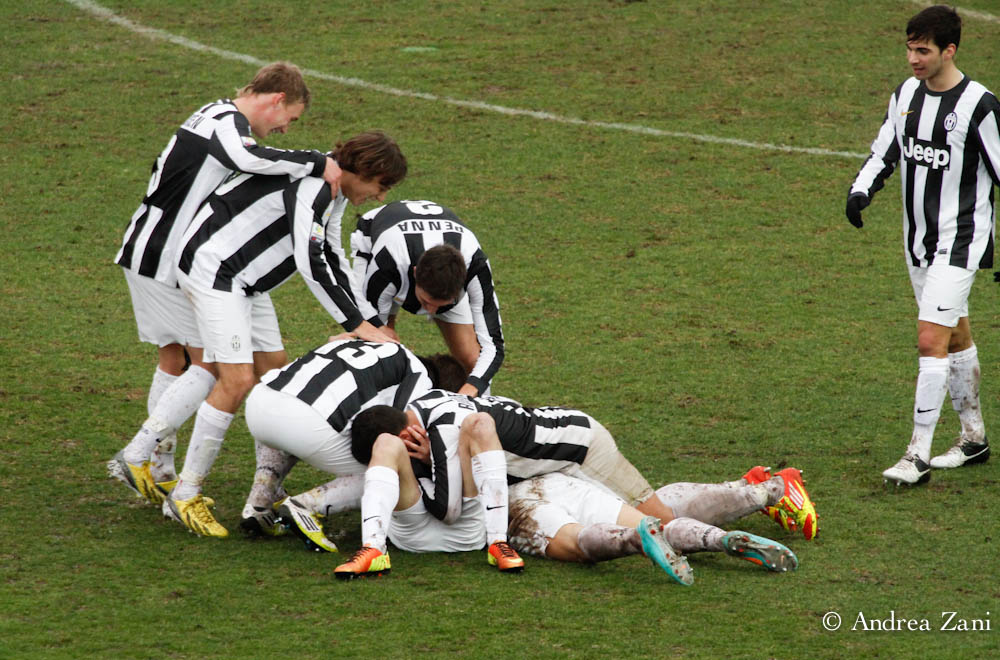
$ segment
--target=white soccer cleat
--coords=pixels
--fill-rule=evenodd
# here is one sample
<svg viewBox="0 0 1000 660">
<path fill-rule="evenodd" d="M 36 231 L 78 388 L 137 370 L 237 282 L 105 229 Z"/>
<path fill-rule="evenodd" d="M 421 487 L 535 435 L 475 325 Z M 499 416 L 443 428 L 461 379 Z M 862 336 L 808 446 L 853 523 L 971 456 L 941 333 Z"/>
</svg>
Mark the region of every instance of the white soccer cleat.
<svg viewBox="0 0 1000 660">
<path fill-rule="evenodd" d="M 986 439 L 981 443 L 966 442 L 961 435 L 952 447 L 945 453 L 931 458 L 930 467 L 937 469 L 947 469 L 960 467 L 964 465 L 972 465 L 986 462 L 990 455 L 990 449 Z"/>
<path fill-rule="evenodd" d="M 925 483 L 930 480 L 930 466 L 925 462 L 919 458 L 907 453 L 893 466 L 883 472 L 882 474 L 886 483 L 891 482 L 898 486 L 901 485 L 917 485 Z"/>
</svg>

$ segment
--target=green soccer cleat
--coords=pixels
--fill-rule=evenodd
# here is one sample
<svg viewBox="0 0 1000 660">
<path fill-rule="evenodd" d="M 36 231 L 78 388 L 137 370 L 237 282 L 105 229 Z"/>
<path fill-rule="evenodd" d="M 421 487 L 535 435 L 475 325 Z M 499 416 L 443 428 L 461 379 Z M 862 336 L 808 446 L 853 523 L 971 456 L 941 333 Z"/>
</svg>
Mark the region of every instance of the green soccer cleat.
<svg viewBox="0 0 1000 660">
<path fill-rule="evenodd" d="M 746 532 L 740 531 L 731 531 L 724 536 L 723 541 L 726 554 L 735 557 L 746 560 L 771 571 L 784 572 L 797 569 L 798 561 L 793 552 L 785 546 L 775 541 Z"/>
<path fill-rule="evenodd" d="M 660 520 L 653 516 L 646 516 L 640 522 L 637 529 L 641 539 L 644 553 L 673 579 L 681 585 L 690 586 L 694 580 L 693 572 L 685 557 L 676 552 L 666 539 L 663 532 L 663 526 Z"/>
</svg>

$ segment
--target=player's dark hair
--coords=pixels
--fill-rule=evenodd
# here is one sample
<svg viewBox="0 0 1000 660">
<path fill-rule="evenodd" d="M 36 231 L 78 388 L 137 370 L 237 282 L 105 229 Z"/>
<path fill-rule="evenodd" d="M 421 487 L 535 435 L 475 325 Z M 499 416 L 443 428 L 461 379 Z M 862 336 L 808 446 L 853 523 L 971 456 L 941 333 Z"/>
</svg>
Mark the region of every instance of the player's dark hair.
<svg viewBox="0 0 1000 660">
<path fill-rule="evenodd" d="M 441 353 L 428 356 L 417 356 L 428 370 L 434 388 L 457 392 L 465 382 L 468 376 L 466 370 L 460 362 L 450 354 Z"/>
<path fill-rule="evenodd" d="M 374 443 L 378 436 L 382 433 L 389 433 L 397 435 L 406 428 L 408 420 L 406 413 L 390 406 L 382 405 L 376 405 L 361 412 L 354 418 L 351 431 L 351 448 L 352 454 L 357 461 L 366 465 L 370 462 Z"/>
<path fill-rule="evenodd" d="M 363 179 L 370 180 L 381 177 L 380 184 L 387 188 L 394 186 L 404 179 L 407 173 L 407 161 L 398 145 L 391 137 L 380 131 L 370 131 L 355 136 L 342 143 L 337 143 L 331 155 L 341 169 L 354 173 Z"/>
<path fill-rule="evenodd" d="M 934 5 L 923 10 L 911 18 L 906 27 L 907 41 L 914 41 L 930 40 L 943 51 L 948 45 L 953 44 L 958 47 L 960 41 L 962 25 L 961 19 L 954 8 L 944 5 Z"/>
<path fill-rule="evenodd" d="M 301 70 L 294 64 L 287 62 L 276 62 L 262 67 L 255 75 L 252 81 L 239 91 L 239 97 L 258 94 L 285 93 L 285 106 L 299 103 L 303 103 L 307 109 L 311 101 L 311 93 L 305 83 Z"/>
<path fill-rule="evenodd" d="M 467 273 L 463 255 L 459 250 L 449 244 L 441 244 L 433 247 L 425 251 L 418 260 L 414 273 L 415 282 L 431 296 L 439 300 L 456 300 L 464 287 Z"/>
</svg>

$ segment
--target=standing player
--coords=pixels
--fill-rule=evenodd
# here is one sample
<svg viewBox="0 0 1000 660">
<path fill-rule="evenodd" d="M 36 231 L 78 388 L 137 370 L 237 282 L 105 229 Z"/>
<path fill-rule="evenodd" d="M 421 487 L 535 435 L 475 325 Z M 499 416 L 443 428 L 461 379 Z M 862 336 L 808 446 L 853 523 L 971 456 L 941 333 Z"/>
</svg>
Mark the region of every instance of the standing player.
<svg viewBox="0 0 1000 660">
<path fill-rule="evenodd" d="M 469 372 L 467 381 L 460 390 L 461 394 L 477 395 L 487 391 L 504 358 L 504 342 L 498 303 L 489 262 L 473 232 L 448 208 L 430 201 L 399 201 L 370 211 L 360 218 L 351 239 L 356 280 L 361 289 L 358 296 L 375 309 L 365 316 L 377 315 L 394 332 L 398 308 L 414 314 L 426 314 L 435 320 L 450 351 Z"/>
<path fill-rule="evenodd" d="M 287 177 L 322 176 L 336 193 L 341 171 L 333 160 L 317 151 L 293 151 L 273 149 L 258 145 L 255 138 L 263 138 L 273 133 L 285 133 L 310 104 L 310 93 L 298 68 L 288 63 L 280 62 L 262 67 L 234 100 L 221 100 L 204 105 L 183 123 L 156 160 L 144 199 L 131 219 L 115 262 L 125 270 L 141 341 L 157 344 L 159 358 L 147 399 L 150 427 L 180 426 L 214 386 L 214 377 L 202 361 L 202 346 L 191 309 L 177 285 L 175 265 L 181 237 L 201 203 L 231 172 L 247 172 Z M 151 468 L 154 482 L 174 481 L 173 449 L 177 439 L 172 435 L 159 444 Z M 123 463 L 140 464 L 148 458 L 128 453 L 109 462 L 110 474 L 132 487 Z M 158 488 L 141 494 L 155 500 L 161 498 Z M 185 372 L 185 345 L 192 364 Z M 181 384 L 163 396 L 178 378 Z"/>
<path fill-rule="evenodd" d="M 286 361 L 276 317 L 268 293 L 299 271 L 323 307 L 349 332 L 366 339 L 385 340 L 385 336 L 363 319 L 354 303 L 349 268 L 339 244 L 340 220 L 347 203 L 359 205 L 370 199 L 383 199 L 386 191 L 406 176 L 406 160 L 394 141 L 381 132 L 361 134 L 336 147 L 333 156 L 342 169 L 341 193 L 334 197 L 321 179 L 310 177 L 296 180 L 240 174 L 223 184 L 209 197 L 185 234 L 178 265 L 178 282 L 192 305 L 205 348 L 204 360 L 216 368 L 218 381 L 199 408 L 184 466 L 176 485 L 164 501 L 163 512 L 201 535 L 226 536 L 229 532 L 215 520 L 201 495 L 202 483 L 215 460 L 233 415 L 254 383 L 254 364 L 282 366 Z M 148 455 L 163 433 L 142 438 L 139 449 Z"/>
<path fill-rule="evenodd" d="M 977 269 L 993 267 L 995 211 L 993 185 L 1000 185 L 1000 106 L 996 97 L 957 68 L 954 60 L 961 36 L 961 21 L 954 9 L 939 5 L 922 10 L 907 23 L 907 57 L 914 74 L 892 93 L 883 125 L 847 196 L 846 215 L 854 227 L 863 227 L 861 212 L 900 163 L 903 198 L 904 250 L 919 309 L 918 324 L 919 369 L 914 403 L 914 427 L 908 449 L 897 463 L 882 473 L 886 481 L 912 485 L 928 481 L 931 468 L 951 468 L 988 460 L 989 448 L 979 402 L 980 365 L 968 318 L 968 298 Z M 932 436 L 948 391 L 963 427 L 956 444 L 945 453 L 930 459 Z"/>
</svg>

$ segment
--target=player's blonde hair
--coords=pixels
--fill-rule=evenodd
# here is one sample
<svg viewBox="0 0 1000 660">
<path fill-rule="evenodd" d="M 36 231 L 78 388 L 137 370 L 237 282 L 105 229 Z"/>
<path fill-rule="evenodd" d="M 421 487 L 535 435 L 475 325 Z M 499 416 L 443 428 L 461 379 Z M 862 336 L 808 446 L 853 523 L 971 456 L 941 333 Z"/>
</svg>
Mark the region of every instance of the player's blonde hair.
<svg viewBox="0 0 1000 660">
<path fill-rule="evenodd" d="M 301 103 L 308 109 L 311 101 L 311 93 L 305 83 L 301 70 L 294 64 L 287 62 L 276 62 L 262 67 L 255 75 L 251 82 L 239 90 L 238 96 L 241 97 L 258 94 L 285 93 L 285 105 Z"/>
</svg>

